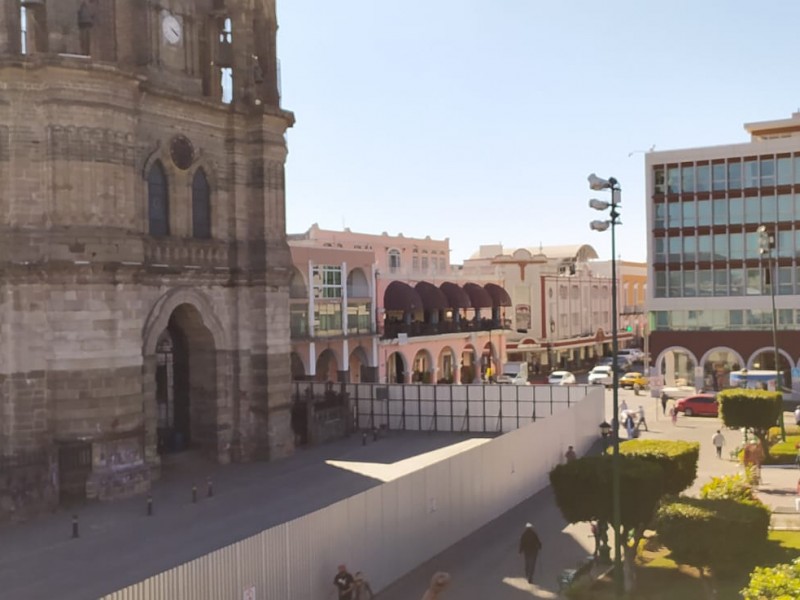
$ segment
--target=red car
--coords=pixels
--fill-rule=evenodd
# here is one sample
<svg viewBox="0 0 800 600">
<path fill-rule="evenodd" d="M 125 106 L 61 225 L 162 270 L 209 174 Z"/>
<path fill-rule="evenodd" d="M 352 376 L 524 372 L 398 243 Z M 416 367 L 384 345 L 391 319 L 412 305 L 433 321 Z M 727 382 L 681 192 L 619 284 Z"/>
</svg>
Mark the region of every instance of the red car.
<svg viewBox="0 0 800 600">
<path fill-rule="evenodd" d="M 714 394 L 699 394 L 677 400 L 675 408 L 677 412 L 681 412 L 688 416 L 696 415 L 701 416 L 712 416 L 716 417 L 718 414 L 718 403 Z"/>
</svg>

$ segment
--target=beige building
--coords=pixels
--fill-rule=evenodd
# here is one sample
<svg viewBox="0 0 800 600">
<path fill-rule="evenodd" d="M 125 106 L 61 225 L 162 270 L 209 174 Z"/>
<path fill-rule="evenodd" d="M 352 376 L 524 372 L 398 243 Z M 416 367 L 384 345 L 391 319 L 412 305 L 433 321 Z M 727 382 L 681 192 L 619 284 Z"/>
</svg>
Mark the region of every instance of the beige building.
<svg viewBox="0 0 800 600">
<path fill-rule="evenodd" d="M 494 279 L 509 292 L 512 305 L 503 316 L 509 320 L 511 330 L 506 337 L 506 360 L 526 361 L 542 374 L 555 368 L 582 369 L 592 366 L 595 358 L 611 352 L 611 277 L 602 264 L 595 268 L 596 252 L 589 244 L 563 246 L 507 249 L 500 245 L 486 245 L 464 262 L 461 277 Z M 620 326 L 619 339 L 621 345 L 627 345 L 633 335 Z"/>
<path fill-rule="evenodd" d="M 284 166 L 286 129 L 293 124 L 293 115 L 279 107 L 274 0 L 61 0 L 57 2 L 0 0 L 0 387 L 0 518 L 55 504 L 59 497 L 115 497 L 145 489 L 172 452 L 192 448 L 220 462 L 281 457 L 293 451 L 289 422 L 289 347 L 288 279 L 291 263 L 285 236 Z"/>
</svg>

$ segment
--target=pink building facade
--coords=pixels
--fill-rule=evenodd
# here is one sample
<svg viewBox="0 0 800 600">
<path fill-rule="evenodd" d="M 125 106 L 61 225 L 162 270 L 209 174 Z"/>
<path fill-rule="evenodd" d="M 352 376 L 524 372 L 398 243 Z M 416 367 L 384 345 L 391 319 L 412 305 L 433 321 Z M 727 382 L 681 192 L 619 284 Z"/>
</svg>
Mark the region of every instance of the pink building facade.
<svg viewBox="0 0 800 600">
<path fill-rule="evenodd" d="M 307 232 L 288 236 L 293 265 L 290 290 L 292 378 L 321 381 L 378 382 L 472 383 L 500 370 L 506 353 L 505 341 L 510 323 L 505 313 L 511 305 L 510 297 L 498 282 L 485 277 L 474 281 L 464 277 L 462 271 L 450 268 L 449 241 L 395 236 L 324 230 L 314 224 Z"/>
</svg>

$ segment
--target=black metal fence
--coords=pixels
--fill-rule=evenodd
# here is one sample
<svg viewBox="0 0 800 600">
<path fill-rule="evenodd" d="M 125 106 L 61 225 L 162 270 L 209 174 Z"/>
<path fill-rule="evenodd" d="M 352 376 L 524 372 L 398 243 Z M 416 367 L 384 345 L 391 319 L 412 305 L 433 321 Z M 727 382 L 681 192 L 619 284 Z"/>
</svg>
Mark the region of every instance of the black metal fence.
<svg viewBox="0 0 800 600">
<path fill-rule="evenodd" d="M 602 402 L 603 392 L 601 387 L 582 385 L 561 386 L 541 385 L 522 386 L 489 384 L 394 384 L 360 383 L 356 384 L 332 384 L 333 389 L 346 396 L 352 412 L 355 429 L 365 429 L 497 433 L 511 431 L 531 422 L 565 410 L 595 391 Z M 295 401 L 301 402 L 308 398 L 320 398 L 331 391 L 331 383 L 293 382 Z"/>
</svg>

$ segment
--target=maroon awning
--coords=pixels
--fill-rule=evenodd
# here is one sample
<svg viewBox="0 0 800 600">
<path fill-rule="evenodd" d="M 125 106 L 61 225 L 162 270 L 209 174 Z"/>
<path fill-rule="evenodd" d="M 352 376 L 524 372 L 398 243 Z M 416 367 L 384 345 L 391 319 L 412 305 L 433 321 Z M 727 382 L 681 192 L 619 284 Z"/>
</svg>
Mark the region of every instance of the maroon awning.
<svg viewBox="0 0 800 600">
<path fill-rule="evenodd" d="M 512 302 L 510 296 L 504 288 L 494 283 L 488 283 L 484 285 L 484 289 L 489 293 L 494 307 L 505 307 L 512 306 Z"/>
<path fill-rule="evenodd" d="M 473 283 L 466 283 L 464 286 L 464 290 L 469 297 L 473 308 L 490 308 L 493 306 L 492 299 L 488 292 L 484 288 L 477 284 Z"/>
<path fill-rule="evenodd" d="M 446 296 L 439 288 L 427 281 L 420 281 L 415 285 L 415 289 L 422 299 L 425 310 L 443 310 L 450 307 Z"/>
<path fill-rule="evenodd" d="M 454 283 L 450 282 L 444 282 L 439 287 L 445 295 L 448 302 L 448 307 L 456 310 L 468 308 L 472 307 L 471 301 L 469 295 L 461 287 Z"/>
<path fill-rule="evenodd" d="M 384 294 L 384 299 L 383 306 L 385 310 L 394 311 L 412 311 L 424 308 L 422 299 L 416 290 L 405 283 L 400 281 L 393 281 L 387 287 Z"/>
</svg>

